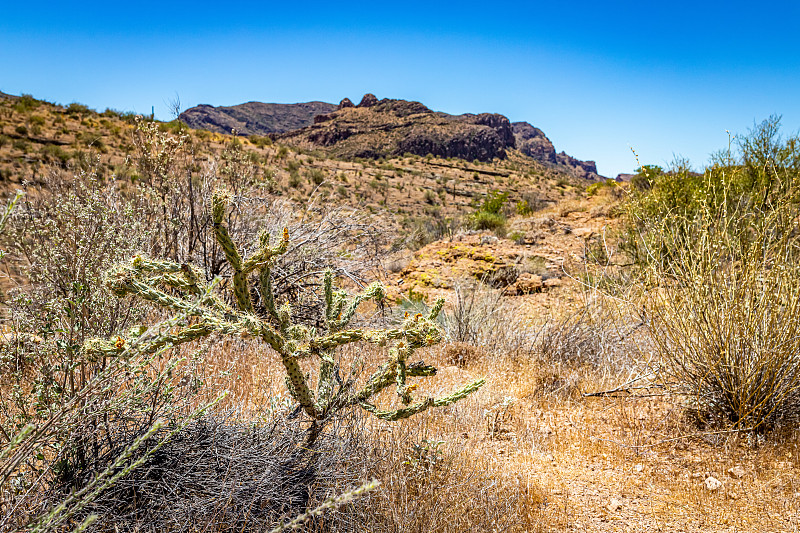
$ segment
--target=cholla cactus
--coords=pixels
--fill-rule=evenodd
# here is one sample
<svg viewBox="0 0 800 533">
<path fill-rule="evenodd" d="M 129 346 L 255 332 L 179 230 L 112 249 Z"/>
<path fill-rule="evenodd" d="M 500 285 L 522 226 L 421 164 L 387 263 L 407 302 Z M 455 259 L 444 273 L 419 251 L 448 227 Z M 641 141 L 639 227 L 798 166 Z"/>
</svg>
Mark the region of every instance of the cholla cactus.
<svg viewBox="0 0 800 533">
<path fill-rule="evenodd" d="M 216 333 L 259 338 L 279 354 L 287 372 L 286 383 L 290 394 L 313 421 L 323 421 L 332 413 L 349 406 L 360 406 L 383 420 L 399 420 L 433 407 L 449 405 L 477 390 L 485 383 L 484 379 L 477 380 L 441 398 L 427 398 L 414 402 L 412 395 L 415 385 L 408 383 L 408 378 L 434 376 L 436 369 L 421 362 L 411 364 L 407 362 L 417 348 L 438 344 L 443 334 L 434 321 L 443 307 L 443 300 L 438 300 L 427 316 L 420 314 L 408 316 L 399 328 L 370 330 L 348 327 L 359 305 L 367 300 L 382 301 L 385 295 L 383 285 L 376 282 L 354 297 L 335 287 L 332 271 L 325 271 L 322 288 L 325 305 L 324 326 L 319 330 L 295 323 L 290 305 L 277 306 L 272 288 L 271 269 L 273 259 L 287 251 L 289 236 L 286 228 L 279 243 L 270 247 L 269 234 L 261 233 L 259 249 L 245 261 L 237 250 L 223 222 L 229 198 L 224 192 L 214 193 L 212 214 L 215 236 L 233 270 L 233 292 L 238 309 L 229 307 L 194 267 L 137 256 L 129 263 L 118 266 L 108 274 L 107 283 L 118 296 L 133 294 L 167 309 L 192 316 L 191 324 L 167 336 L 148 348 L 153 352 L 167 344 L 176 345 Z M 390 348 L 388 360 L 357 389 L 353 373 L 345 382 L 340 377 L 333 354 L 338 347 L 360 340 Z M 86 352 L 97 357 L 119 355 L 133 338 L 116 337 L 108 341 L 94 340 L 86 344 Z M 381 410 L 370 401 L 377 393 L 394 384 L 403 407 L 391 410 Z M 309 378 L 302 373 L 298 360 L 305 357 L 319 357 L 320 367 L 315 392 Z M 256 314 L 249 280 L 257 275 L 257 288 L 263 308 L 262 317 Z"/>
</svg>

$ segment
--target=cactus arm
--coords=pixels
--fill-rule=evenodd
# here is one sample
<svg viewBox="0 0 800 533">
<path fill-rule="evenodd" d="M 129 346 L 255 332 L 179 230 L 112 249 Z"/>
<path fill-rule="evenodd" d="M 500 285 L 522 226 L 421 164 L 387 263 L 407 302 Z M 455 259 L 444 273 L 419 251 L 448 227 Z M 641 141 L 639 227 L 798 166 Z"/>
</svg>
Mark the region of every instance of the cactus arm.
<svg viewBox="0 0 800 533">
<path fill-rule="evenodd" d="M 437 318 L 441 311 L 443 307 L 445 302 L 444 298 L 438 298 L 433 307 L 431 308 L 428 316 L 428 320 L 433 321 Z"/>
<path fill-rule="evenodd" d="M 431 407 L 441 407 L 449 405 L 463 398 L 482 387 L 485 383 L 485 379 L 479 379 L 455 391 L 449 395 L 438 399 L 428 398 L 407 407 L 391 411 L 379 410 L 373 405 L 365 401 L 360 402 L 361 407 L 370 412 L 379 419 L 390 421 L 395 421 L 410 417 L 426 410 Z"/>
<path fill-rule="evenodd" d="M 278 319 L 278 313 L 276 308 L 271 276 L 271 268 L 268 265 L 260 270 L 259 275 L 259 288 L 262 300 L 267 311 L 272 318 L 277 321 Z"/>
<path fill-rule="evenodd" d="M 333 390 L 335 375 L 335 362 L 330 353 L 320 354 L 321 361 L 319 375 L 317 394 L 317 410 L 321 412 L 325 411 L 330 403 Z"/>
<path fill-rule="evenodd" d="M 382 284 L 378 283 L 374 283 L 367 288 L 366 290 L 352 298 L 348 305 L 343 312 L 338 324 L 339 328 L 344 327 L 351 321 L 359 305 L 365 301 L 370 300 L 374 300 L 378 302 L 382 301 L 385 296 L 385 290 Z"/>
<path fill-rule="evenodd" d="M 238 304 L 241 311 L 250 313 L 253 309 L 247 282 L 247 272 L 243 270 L 242 259 L 227 229 L 223 224 L 225 208 L 229 202 L 229 198 L 223 191 L 215 191 L 212 200 L 212 219 L 214 235 L 234 273 L 233 278 L 234 293 Z"/>
<path fill-rule="evenodd" d="M 297 359 L 288 354 L 282 356 L 282 361 L 287 372 L 286 381 L 290 393 L 297 402 L 301 405 L 303 409 L 312 419 L 316 419 L 319 415 L 311 392 L 306 382 L 306 378 L 303 374 L 299 365 Z"/>
<path fill-rule="evenodd" d="M 435 407 L 441 407 L 450 405 L 456 402 L 481 388 L 486 382 L 485 378 L 481 378 L 474 381 L 455 391 L 449 395 L 434 400 L 433 405 Z"/>
<path fill-rule="evenodd" d="M 323 295 L 325 303 L 326 323 L 327 324 L 331 324 L 335 319 L 333 312 L 333 273 L 330 269 L 326 269 L 323 279 Z M 330 325 L 327 327 L 330 331 Z"/>
<path fill-rule="evenodd" d="M 204 337 L 214 332 L 215 328 L 201 324 L 196 324 L 180 330 L 174 333 L 161 334 L 155 342 L 148 343 L 145 349 L 142 353 L 147 354 L 151 354 L 156 352 L 166 346 L 175 346 Z M 131 344 L 131 339 L 126 340 L 121 337 L 109 340 L 97 339 L 90 339 L 85 342 L 83 348 L 88 357 L 94 360 L 104 357 L 115 357 L 125 352 Z"/>
<path fill-rule="evenodd" d="M 289 237 L 288 228 L 284 228 L 281 242 L 276 247 L 269 247 L 269 241 L 268 234 L 262 233 L 260 237 L 260 246 L 258 251 L 245 261 L 241 268 L 246 275 L 259 268 L 269 265 L 273 258 L 284 253 L 288 247 Z"/>
</svg>

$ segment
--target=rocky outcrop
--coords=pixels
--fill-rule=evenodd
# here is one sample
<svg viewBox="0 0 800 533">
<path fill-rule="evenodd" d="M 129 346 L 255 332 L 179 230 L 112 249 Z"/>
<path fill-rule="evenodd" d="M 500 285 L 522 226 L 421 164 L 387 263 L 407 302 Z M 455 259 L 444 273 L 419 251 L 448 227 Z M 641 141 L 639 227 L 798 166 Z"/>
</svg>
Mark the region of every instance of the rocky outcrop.
<svg viewBox="0 0 800 533">
<path fill-rule="evenodd" d="M 524 154 L 543 163 L 565 167 L 574 175 L 580 178 L 594 181 L 602 178 L 597 173 L 596 163 L 592 161 L 582 161 L 563 152 L 557 153 L 553 144 L 543 131 L 526 122 L 514 122 L 512 126 L 517 148 Z"/>
<path fill-rule="evenodd" d="M 341 105 L 333 112 L 318 116 L 310 127 L 276 136 L 282 142 L 308 148 L 328 148 L 333 156 L 348 158 L 358 157 L 375 158 L 409 153 L 421 156 L 432 155 L 445 158 L 452 157 L 470 160 L 488 161 L 506 156 L 506 150 L 514 147 L 515 141 L 512 126 L 506 117 L 496 114 L 463 115 L 457 116 L 434 112 L 420 102 L 392 99 L 379 99 L 371 94 L 365 94 L 358 106 Z"/>
<path fill-rule="evenodd" d="M 586 161 L 580 160 L 569 155 L 562 151 L 555 156 L 559 164 L 572 168 L 574 172 L 578 177 L 586 179 L 595 180 L 599 179 L 595 161 Z"/>
<path fill-rule="evenodd" d="M 353 103 L 349 98 L 345 97 L 340 102 L 337 108 L 337 110 L 354 107 Z"/>
<path fill-rule="evenodd" d="M 555 147 L 551 141 L 546 136 L 543 131 L 533 126 L 527 122 L 515 122 L 512 125 L 517 147 L 521 152 L 530 157 L 541 162 L 555 164 L 557 163 Z"/>
<path fill-rule="evenodd" d="M 515 139 L 512 126 L 508 118 L 500 114 L 486 113 L 475 115 L 460 115 L 468 121 L 474 124 L 487 126 L 494 130 L 505 147 L 515 147 Z"/>
<path fill-rule="evenodd" d="M 184 111 L 178 118 L 189 127 L 229 134 L 233 131 L 241 135 L 261 135 L 282 133 L 306 127 L 314 123 L 315 116 L 334 112 L 338 106 L 328 103 L 316 101 L 307 103 L 281 104 L 253 102 L 227 107 L 222 106 L 218 107 L 202 104 Z"/>
<path fill-rule="evenodd" d="M 361 101 L 358 105 L 359 108 L 367 108 L 376 105 L 379 101 L 375 95 L 370 93 L 366 93 L 363 97 Z"/>
</svg>

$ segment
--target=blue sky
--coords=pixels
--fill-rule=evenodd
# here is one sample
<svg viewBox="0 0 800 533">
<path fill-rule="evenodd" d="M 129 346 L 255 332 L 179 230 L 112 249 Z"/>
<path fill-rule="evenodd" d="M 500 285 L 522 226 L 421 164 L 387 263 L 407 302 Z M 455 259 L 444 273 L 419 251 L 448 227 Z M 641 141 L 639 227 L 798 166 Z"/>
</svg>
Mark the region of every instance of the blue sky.
<svg viewBox="0 0 800 533">
<path fill-rule="evenodd" d="M 642 164 L 668 164 L 677 155 L 688 157 L 697 169 L 706 163 L 710 153 L 728 145 L 726 130 L 740 134 L 771 114 L 782 114 L 784 134 L 800 131 L 800 40 L 797 36 L 800 2 L 504 2 L 410 2 L 391 4 L 348 2 L 154 2 L 6 3 L 0 15 L 0 90 L 14 94 L 26 93 L 60 103 L 80 102 L 100 110 L 111 108 L 148 113 L 153 105 L 158 118 L 169 119 L 167 102 L 177 94 L 184 108 L 199 104 L 230 105 L 252 100 L 287 103 L 312 100 L 335 102 L 346 96 L 356 101 L 367 91 L 383 97 L 419 100 L 434 109 L 454 113 L 499 112 L 516 121 L 527 121 L 544 130 L 558 149 L 582 159 L 596 159 L 600 173 L 611 176 L 637 167 L 631 148 L 636 150 Z"/>
</svg>

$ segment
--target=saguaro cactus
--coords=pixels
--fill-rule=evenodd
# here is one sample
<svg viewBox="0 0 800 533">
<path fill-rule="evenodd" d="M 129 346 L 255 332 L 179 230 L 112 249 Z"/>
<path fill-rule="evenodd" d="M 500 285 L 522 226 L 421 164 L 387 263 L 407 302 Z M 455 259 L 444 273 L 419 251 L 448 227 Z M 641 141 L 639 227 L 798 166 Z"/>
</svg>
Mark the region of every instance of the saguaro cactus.
<svg viewBox="0 0 800 533">
<path fill-rule="evenodd" d="M 132 294 L 175 312 L 185 313 L 193 317 L 190 324 L 149 348 L 152 352 L 168 344 L 177 345 L 216 333 L 258 338 L 279 354 L 287 373 L 286 382 L 289 392 L 308 416 L 316 422 L 324 421 L 334 412 L 350 406 L 359 406 L 383 420 L 399 420 L 433 407 L 450 405 L 480 388 L 486 381 L 481 378 L 441 398 L 427 398 L 414 402 L 412 395 L 415 385 L 408 383 L 408 378 L 434 376 L 436 369 L 421 362 L 411 364 L 407 362 L 417 348 L 441 343 L 442 333 L 435 321 L 443 305 L 443 300 L 438 300 L 428 315 L 409 315 L 399 327 L 379 329 L 348 328 L 359 305 L 367 300 L 382 301 L 386 292 L 380 283 L 375 283 L 354 296 L 334 287 L 334 276 L 330 270 L 325 272 L 322 287 L 325 313 L 320 330 L 295 323 L 289 304 L 278 306 L 272 287 L 271 266 L 276 257 L 286 252 L 289 244 L 289 234 L 285 228 L 281 241 L 270 247 L 269 234 L 262 233 L 257 251 L 244 260 L 233 242 L 224 224 L 224 216 L 229 200 L 225 192 L 214 193 L 212 215 L 215 236 L 233 271 L 232 289 L 237 309 L 227 305 L 214 287 L 208 287 L 196 267 L 138 256 L 108 272 L 107 283 L 118 296 Z M 334 356 L 338 347 L 360 341 L 390 347 L 388 360 L 358 388 L 353 373 L 345 380 L 341 379 Z M 87 352 L 96 356 L 114 356 L 120 354 L 131 339 L 119 337 L 109 340 L 92 340 L 85 347 Z M 373 397 L 394 383 L 402 408 L 384 410 L 373 404 Z M 305 357 L 319 357 L 320 366 L 315 392 L 310 378 L 301 371 L 299 360 Z M 257 292 L 260 297 L 260 314 L 256 313 L 252 297 Z"/>
</svg>

